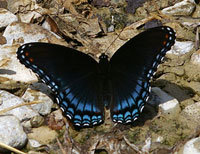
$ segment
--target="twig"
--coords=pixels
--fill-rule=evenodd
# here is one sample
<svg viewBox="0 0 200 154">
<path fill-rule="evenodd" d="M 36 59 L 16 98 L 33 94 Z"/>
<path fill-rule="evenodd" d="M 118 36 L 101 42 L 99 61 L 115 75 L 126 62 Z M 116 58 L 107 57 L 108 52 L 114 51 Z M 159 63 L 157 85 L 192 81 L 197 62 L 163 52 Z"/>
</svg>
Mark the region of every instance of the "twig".
<svg viewBox="0 0 200 154">
<path fill-rule="evenodd" d="M 31 101 L 33 102 L 19 104 L 9 107 L 0 111 L 0 115 L 5 113 L 11 110 L 19 107 L 29 105 L 42 103 L 39 101 Z"/>
<path fill-rule="evenodd" d="M 17 149 L 5 144 L 1 142 L 0 143 L 0 147 L 6 149 L 10 151 L 12 151 L 18 154 L 27 154 Z"/>
<path fill-rule="evenodd" d="M 62 152 L 62 154 L 67 154 L 64 149 L 58 138 L 56 138 L 58 145 Z"/>
</svg>

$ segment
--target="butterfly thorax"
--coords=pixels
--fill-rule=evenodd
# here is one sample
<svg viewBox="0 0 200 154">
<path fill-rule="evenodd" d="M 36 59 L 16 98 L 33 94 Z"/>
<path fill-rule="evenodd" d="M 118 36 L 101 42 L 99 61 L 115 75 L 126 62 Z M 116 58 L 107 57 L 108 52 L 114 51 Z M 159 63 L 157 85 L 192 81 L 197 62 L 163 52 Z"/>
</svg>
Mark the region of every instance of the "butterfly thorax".
<svg viewBox="0 0 200 154">
<path fill-rule="evenodd" d="M 104 54 L 101 54 L 100 58 L 99 56 L 100 75 L 99 75 L 103 83 L 102 86 L 103 84 L 103 98 L 104 104 L 107 108 L 109 106 L 112 94 L 111 93 L 111 88 L 109 73 L 110 75 L 109 71 L 110 63 L 109 65 L 108 57 L 107 55 L 103 53 Z"/>
<path fill-rule="evenodd" d="M 100 57 L 99 58 L 99 63 L 101 75 L 102 75 L 106 78 L 107 73 L 108 75 L 109 65 L 108 57 L 109 56 L 105 55 L 105 53 L 102 53 Z"/>
</svg>

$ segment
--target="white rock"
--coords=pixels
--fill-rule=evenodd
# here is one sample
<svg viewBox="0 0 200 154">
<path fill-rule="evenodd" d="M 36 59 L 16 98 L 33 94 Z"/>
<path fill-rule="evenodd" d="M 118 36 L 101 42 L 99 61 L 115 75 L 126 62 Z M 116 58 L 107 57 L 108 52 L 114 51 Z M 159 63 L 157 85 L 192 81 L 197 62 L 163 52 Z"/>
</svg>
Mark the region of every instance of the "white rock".
<svg viewBox="0 0 200 154">
<path fill-rule="evenodd" d="M 183 55 L 184 54 L 191 51 L 192 49 L 193 47 L 194 49 L 194 43 L 191 41 L 179 42 L 181 41 L 175 41 L 174 47 L 173 45 L 171 49 L 172 50 L 170 50 L 166 53 L 168 54 Z"/>
<path fill-rule="evenodd" d="M 200 50 L 196 51 L 198 52 L 193 53 L 191 57 L 191 61 L 193 64 L 200 65 Z"/>
<path fill-rule="evenodd" d="M 31 147 L 36 148 L 40 147 L 41 146 L 43 145 L 41 144 L 37 141 L 33 139 L 29 139 L 28 141 Z"/>
<path fill-rule="evenodd" d="M 160 111 L 164 114 L 171 114 L 169 115 L 173 116 L 178 113 L 180 112 L 180 108 L 178 100 L 169 95 L 163 91 L 159 88 L 157 87 L 153 87 L 152 90 L 152 94 L 153 98 L 149 100 L 149 103 L 153 105 L 159 105 L 159 107 Z"/>
<path fill-rule="evenodd" d="M 196 137 L 198 138 L 194 138 L 190 140 L 184 145 L 183 150 L 183 154 L 200 154 L 200 137 Z"/>
<path fill-rule="evenodd" d="M 29 88 L 28 88 L 22 97 L 25 100 L 30 102 L 33 101 L 38 101 L 42 102 L 39 104 L 35 104 L 31 105 L 31 108 L 36 111 L 40 114 L 42 115 L 46 115 L 51 112 L 51 108 L 53 104 L 53 102 L 49 96 L 47 94 L 49 94 L 49 92 L 46 94 L 37 90 L 42 90 L 43 87 L 44 89 L 44 85 L 40 83 L 36 83 L 38 84 L 37 86 L 41 85 L 40 86 L 39 88 L 35 88 L 35 91 L 33 88 L 35 87 Z"/>
<path fill-rule="evenodd" d="M 24 103 L 24 101 L 20 98 L 14 95 L 2 90 L 0 90 L 0 102 L 1 102 L 0 106 L 0 110 L 6 109 L 10 107 Z M 33 117 L 40 114 L 38 114 L 38 113 L 33 110 L 28 106 L 23 106 L 16 108 L 9 111 L 4 114 L 11 114 L 17 117 L 21 121 L 25 119 L 28 119 Z"/>
<path fill-rule="evenodd" d="M 20 43 L 23 42 L 23 43 L 36 42 L 42 42 L 40 41 L 46 42 L 50 42 L 59 44 L 63 45 L 67 45 L 67 43 L 59 38 L 58 39 L 57 35 L 54 35 L 54 33 L 47 30 L 38 25 L 34 24 L 21 23 L 17 23 L 15 22 L 6 27 L 5 31 L 4 31 L 3 35 L 6 39 L 7 40 L 7 44 L 14 44 L 12 43 L 17 41 L 15 40 L 22 40 L 18 42 Z"/>
<path fill-rule="evenodd" d="M 8 116 L 0 116 L 0 142 L 1 142 L 10 146 L 17 148 L 22 148 L 25 144 L 27 140 L 27 136 L 23 130 L 23 128 L 20 123 L 20 122 L 16 117 L 9 115 L 10 116 L 6 115 Z M 3 150 L 1 149 L 0 149 L 1 151 Z"/>
<path fill-rule="evenodd" d="M 164 14 L 171 15 L 175 15 L 182 16 L 180 15 L 186 16 L 191 15 L 193 12 L 195 8 L 195 3 L 193 2 L 188 1 L 190 0 L 184 0 L 180 2 L 175 4 L 176 5 L 163 9 L 161 12 Z"/>
<path fill-rule="evenodd" d="M 0 22 L 1 20 L 0 24 L 0 28 L 6 27 L 7 26 L 13 22 L 19 21 L 18 20 L 18 19 L 16 15 L 15 15 L 9 11 L 3 8 L 0 8 Z"/>
<path fill-rule="evenodd" d="M 1 72 L 0 76 L 5 77 L 12 80 L 16 81 L 25 82 L 37 82 L 38 80 L 37 76 L 29 69 L 28 69 L 23 65 L 20 63 L 16 56 L 16 51 L 18 47 L 18 46 L 17 46 L 4 45 L 0 46 L 0 62 Z"/>
<path fill-rule="evenodd" d="M 156 140 L 156 142 L 161 142 L 159 143 L 163 142 L 164 138 L 162 136 L 158 136 Z"/>
</svg>

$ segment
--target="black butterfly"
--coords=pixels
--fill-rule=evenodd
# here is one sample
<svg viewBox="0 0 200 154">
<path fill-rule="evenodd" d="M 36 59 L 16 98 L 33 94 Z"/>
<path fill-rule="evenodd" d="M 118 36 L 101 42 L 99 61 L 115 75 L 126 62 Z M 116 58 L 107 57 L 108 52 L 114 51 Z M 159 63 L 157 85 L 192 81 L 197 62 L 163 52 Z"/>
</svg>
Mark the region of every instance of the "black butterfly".
<svg viewBox="0 0 200 154">
<path fill-rule="evenodd" d="M 141 113 L 148 99 L 151 90 L 150 81 L 166 53 L 175 42 L 175 33 L 172 28 L 163 26 L 159 27 L 153 28 L 141 33 L 130 40 L 124 45 L 111 57 L 110 61 L 108 61 L 108 57 L 104 54 L 101 55 L 98 62 L 89 56 L 76 50 L 63 46 L 46 43 L 30 43 L 22 45 L 17 52 L 17 57 L 23 65 L 31 69 L 38 74 L 42 81 L 48 85 L 55 95 L 56 100 L 66 116 L 68 117 L 75 126 L 82 127 L 90 127 L 102 123 L 104 120 L 104 107 L 106 106 L 110 108 L 111 116 L 113 122 L 122 123 L 133 123 Z"/>
</svg>

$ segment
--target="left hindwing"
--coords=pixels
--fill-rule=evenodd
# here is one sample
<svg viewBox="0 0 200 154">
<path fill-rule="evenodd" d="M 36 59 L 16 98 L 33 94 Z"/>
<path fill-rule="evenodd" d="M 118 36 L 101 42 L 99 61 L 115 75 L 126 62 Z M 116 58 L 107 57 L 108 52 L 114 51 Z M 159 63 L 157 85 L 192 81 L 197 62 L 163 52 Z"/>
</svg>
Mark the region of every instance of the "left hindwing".
<svg viewBox="0 0 200 154">
<path fill-rule="evenodd" d="M 130 40 L 117 51 L 113 56 L 110 61 L 110 72 L 111 82 L 113 93 L 113 100 L 110 107 L 111 113 L 111 117 L 114 122 L 123 123 L 131 123 L 137 119 L 149 97 L 149 94 L 151 90 L 150 84 L 150 80 L 166 53 L 171 47 L 175 42 L 175 33 L 172 28 L 163 26 L 164 27 L 159 27 L 153 28 L 141 33 Z"/>
</svg>

